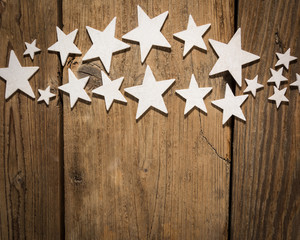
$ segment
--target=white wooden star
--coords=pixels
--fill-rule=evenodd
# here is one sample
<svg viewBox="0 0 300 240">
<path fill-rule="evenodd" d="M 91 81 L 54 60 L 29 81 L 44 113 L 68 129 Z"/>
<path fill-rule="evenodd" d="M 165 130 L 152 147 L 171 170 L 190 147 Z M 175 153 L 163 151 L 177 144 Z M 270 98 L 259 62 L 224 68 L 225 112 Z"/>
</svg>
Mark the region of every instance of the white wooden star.
<svg viewBox="0 0 300 240">
<path fill-rule="evenodd" d="M 191 14 L 189 17 L 188 26 L 186 30 L 173 34 L 176 37 L 184 41 L 185 43 L 184 45 L 183 58 L 194 46 L 204 50 L 207 50 L 205 43 L 202 37 L 207 31 L 210 28 L 211 24 L 201 25 L 202 26 L 197 26 Z"/>
<path fill-rule="evenodd" d="M 257 83 L 258 77 L 257 75 L 253 80 L 245 79 L 245 80 L 247 84 L 247 88 L 245 89 L 243 93 L 246 93 L 251 92 L 254 98 L 256 95 L 257 90 L 262 88 L 265 87 L 261 84 Z"/>
<path fill-rule="evenodd" d="M 101 31 L 95 29 L 88 26 L 86 28 L 93 44 L 83 58 L 83 62 L 84 61 L 92 59 L 100 58 L 101 61 L 107 72 L 109 73 L 110 69 L 112 55 L 114 52 L 118 52 L 125 49 L 130 48 L 130 45 L 127 44 L 119 40 L 114 37 L 115 34 L 116 16 L 109 24 L 102 33 Z"/>
<path fill-rule="evenodd" d="M 50 86 L 49 86 L 44 90 L 38 89 L 38 91 L 40 94 L 40 96 L 38 100 L 37 100 L 38 102 L 43 101 L 48 105 L 49 105 L 49 100 L 50 98 L 54 98 L 56 95 L 50 92 Z"/>
<path fill-rule="evenodd" d="M 276 53 L 276 55 L 278 58 L 278 60 L 275 66 L 275 67 L 283 65 L 286 69 L 289 69 L 289 66 L 290 62 L 297 60 L 297 57 L 291 56 L 290 53 L 290 47 L 284 54 L 280 53 Z"/>
<path fill-rule="evenodd" d="M 77 34 L 78 30 L 78 28 L 67 35 L 57 27 L 56 28 L 58 41 L 54 44 L 48 48 L 48 51 L 59 52 L 60 54 L 60 58 L 62 66 L 64 66 L 69 55 L 72 54 L 81 54 L 81 51 L 77 48 L 75 44 L 73 43 Z"/>
<path fill-rule="evenodd" d="M 136 116 L 136 119 L 139 119 L 151 106 L 161 111 L 162 112 L 167 114 L 168 112 L 163 99 L 162 94 L 164 94 L 174 82 L 176 79 L 172 79 L 160 81 L 156 81 L 154 76 L 149 66 L 147 66 L 145 74 L 142 85 L 127 88 L 123 89 L 129 94 L 133 96 L 139 100 Z"/>
<path fill-rule="evenodd" d="M 195 106 L 204 112 L 207 113 L 207 110 L 203 98 L 204 100 L 205 96 L 213 89 L 211 87 L 199 88 L 196 80 L 194 76 L 194 74 L 193 73 L 190 81 L 189 88 L 187 89 L 176 90 L 177 95 L 178 94 L 185 99 L 186 99 L 186 103 L 184 113 L 184 115 L 188 114 Z"/>
<path fill-rule="evenodd" d="M 225 98 L 213 101 L 212 100 L 212 104 L 222 109 L 223 109 L 223 120 L 222 124 L 224 125 L 231 116 L 233 115 L 245 121 L 246 121 L 245 117 L 240 107 L 243 103 L 248 97 L 248 95 L 246 95 L 234 96 L 234 95 L 231 89 L 228 84 L 226 84 L 225 97 Z"/>
<path fill-rule="evenodd" d="M 33 98 L 35 98 L 34 92 L 33 91 L 29 83 L 29 79 L 38 71 L 39 67 L 35 66 L 36 67 L 22 67 L 14 51 L 12 50 L 11 49 L 8 66 L 7 68 L 0 68 L 0 77 L 4 79 L 6 83 L 5 99 L 7 99 L 18 90 L 22 91 L 23 92 Z"/>
<path fill-rule="evenodd" d="M 69 83 L 62 85 L 57 88 L 67 93 L 69 93 L 70 97 L 70 104 L 71 108 L 73 108 L 78 99 L 82 99 L 88 102 L 92 102 L 90 98 L 84 89 L 89 79 L 89 77 L 86 77 L 81 79 L 77 79 L 73 72 L 72 73 L 71 69 L 68 69 Z"/>
<path fill-rule="evenodd" d="M 172 47 L 160 31 L 168 15 L 168 11 L 165 12 L 151 19 L 147 15 L 140 6 L 137 6 L 138 12 L 138 27 L 129 32 L 122 37 L 124 39 L 130 40 L 135 42 L 139 42 L 141 51 L 141 62 L 144 62 L 152 47 L 153 46 L 159 46 L 168 48 Z"/>
<path fill-rule="evenodd" d="M 281 82 L 286 81 L 288 81 L 288 79 L 282 75 L 283 71 L 283 67 L 281 68 L 277 71 L 271 68 L 270 69 L 272 76 L 267 82 L 270 83 L 274 82 L 278 89 L 280 86 Z"/>
<path fill-rule="evenodd" d="M 92 89 L 92 93 L 104 96 L 106 108 L 106 109 L 108 112 L 114 100 L 120 101 L 126 103 L 127 101 L 124 97 L 119 90 L 120 87 L 123 81 L 124 77 L 122 77 L 112 81 L 106 74 L 104 71 L 101 71 L 103 85 L 93 90 Z"/>
<path fill-rule="evenodd" d="M 257 60 L 261 57 L 248 52 L 241 49 L 241 29 L 239 28 L 227 45 L 224 43 L 210 39 L 209 41 L 219 58 L 215 64 L 209 75 L 213 75 L 227 71 L 229 71 L 232 76 L 235 80 L 237 84 L 241 87 L 242 83 L 242 66 Z"/>
<path fill-rule="evenodd" d="M 283 102 L 289 102 L 289 101 L 285 96 L 285 95 L 287 88 L 285 88 L 281 90 L 280 90 L 274 86 L 274 94 L 270 97 L 267 99 L 272 100 L 276 102 L 276 106 L 278 109 L 282 101 Z"/>
<path fill-rule="evenodd" d="M 290 84 L 290 86 L 297 87 L 298 87 L 299 92 L 300 94 L 300 75 L 298 74 L 296 74 L 296 78 L 298 79 L 294 82 Z"/>
<path fill-rule="evenodd" d="M 33 61 L 35 53 L 42 51 L 40 49 L 36 47 L 36 38 L 31 44 L 26 42 L 25 43 L 27 49 L 25 51 L 23 55 L 23 56 L 30 55 L 30 56 Z"/>
</svg>

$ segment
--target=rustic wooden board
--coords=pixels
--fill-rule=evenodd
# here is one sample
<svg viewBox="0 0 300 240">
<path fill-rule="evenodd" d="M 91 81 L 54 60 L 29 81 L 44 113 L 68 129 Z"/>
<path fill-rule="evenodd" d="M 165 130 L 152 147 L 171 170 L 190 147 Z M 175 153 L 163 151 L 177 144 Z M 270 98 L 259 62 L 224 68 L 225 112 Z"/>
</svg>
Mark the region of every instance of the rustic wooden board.
<svg viewBox="0 0 300 240">
<path fill-rule="evenodd" d="M 55 239 L 59 237 L 61 232 L 60 219 L 61 211 L 60 200 L 60 173 L 62 169 L 60 162 L 61 136 L 60 131 L 61 109 L 58 99 L 52 101 L 49 107 L 39 103 L 20 93 L 16 93 L 8 101 L 4 101 L 5 82 L 0 79 L 0 201 L 0 239 Z M 37 1 L 33 0 L 27 1 L 9 0 L 11 1 L 0 1 L 0 67 L 7 67 L 8 63 L 10 50 L 14 49 L 22 66 L 31 66 L 36 65 L 40 66 L 39 72 L 30 80 L 30 84 L 38 98 L 38 88 L 46 88 L 49 83 L 56 89 L 59 83 L 58 72 L 58 61 L 57 56 L 48 54 L 46 50 L 49 45 L 56 41 L 55 27 L 58 22 L 57 0 Z M 37 38 L 37 43 L 43 52 L 35 56 L 34 63 L 29 57 L 23 58 L 25 47 L 24 41 L 30 42 Z"/>
<path fill-rule="evenodd" d="M 233 34 L 233 1 L 173 1 L 95 1 L 63 0 L 63 21 L 65 33 L 80 28 L 76 42 L 84 55 L 91 45 L 85 26 L 103 30 L 112 19 L 117 15 L 116 38 L 120 37 L 137 26 L 137 3 L 152 17 L 169 10 L 169 16 L 162 31 L 172 46 L 171 52 L 160 49 L 152 49 L 146 61 L 152 69 L 157 80 L 176 78 L 176 83 L 164 97 L 169 113 L 167 117 L 153 110 L 149 111 L 140 121 L 134 121 L 138 102 L 127 96 L 128 105 L 114 103 L 109 113 L 106 112 L 103 99 L 92 97 L 92 105 L 79 101 L 71 112 L 68 95 L 64 95 L 64 149 L 65 183 L 65 225 L 66 239 L 226 239 L 228 234 L 229 185 L 230 171 L 230 124 L 223 127 L 221 123 L 222 113 L 211 105 L 210 101 L 224 96 L 225 82 L 221 77 L 209 78 L 208 74 L 217 58 L 208 44 L 208 38 L 227 42 Z M 142 83 L 146 65 L 140 65 L 140 52 L 138 44 L 131 44 L 131 50 L 113 56 L 110 76 L 114 79 L 124 75 L 125 79 L 121 89 Z M 172 34 L 186 28 L 189 14 L 192 14 L 197 24 L 212 23 L 211 29 L 204 37 L 208 47 L 208 54 L 195 50 L 182 61 L 183 44 L 173 38 Z M 195 110 L 185 119 L 183 115 L 185 102 L 175 95 L 175 90 L 188 87 L 192 72 L 201 86 L 213 86 L 213 93 L 205 100 L 208 110 L 207 116 Z M 91 90 L 101 85 L 100 71 L 103 67 L 99 60 L 83 64 L 80 57 L 70 59 L 64 70 L 63 83 L 67 82 L 67 68 L 71 68 L 80 77 L 91 76 L 86 89 L 91 96 Z"/>
<path fill-rule="evenodd" d="M 300 1 L 251 1 L 251 5 L 248 1 L 240 0 L 238 9 L 239 25 L 244 29 L 242 33 L 243 48 L 261 56 L 260 63 L 251 66 L 244 72 L 246 78 L 253 78 L 257 73 L 260 80 L 265 86 L 264 90 L 258 92 L 256 99 L 249 97 L 243 108 L 247 119 L 247 124 L 235 120 L 233 147 L 233 173 L 231 233 L 232 239 L 299 239 L 300 233 L 300 214 L 300 191 L 299 187 L 300 177 L 299 171 L 300 161 L 300 114 L 299 110 L 300 104 L 299 93 L 297 89 L 289 87 L 290 83 L 296 80 L 295 73 L 299 73 L 300 45 L 299 41 L 300 31 Z M 274 52 L 285 52 L 290 46 L 292 55 L 298 56 L 298 62 L 290 65 L 290 70 L 283 73 L 290 80 L 280 87 L 288 87 L 286 95 L 290 102 L 283 105 L 277 110 L 276 105 L 267 100 L 273 93 L 273 86 L 267 86 L 267 81 L 270 77 L 269 68 L 274 68 L 277 59 Z M 245 83 L 241 90 L 237 89 L 238 94 L 245 88 Z"/>
</svg>

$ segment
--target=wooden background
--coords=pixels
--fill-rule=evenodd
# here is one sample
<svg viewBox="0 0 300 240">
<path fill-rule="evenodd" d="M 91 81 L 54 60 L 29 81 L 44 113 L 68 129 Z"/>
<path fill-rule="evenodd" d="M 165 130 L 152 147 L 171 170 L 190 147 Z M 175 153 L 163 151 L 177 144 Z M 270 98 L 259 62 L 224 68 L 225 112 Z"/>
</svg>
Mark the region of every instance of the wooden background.
<svg viewBox="0 0 300 240">
<path fill-rule="evenodd" d="M 25 0 L 0 0 L 0 67 L 7 67 L 10 50 L 14 50 L 23 66 L 40 66 L 40 70 L 29 82 L 38 97 L 38 88 L 45 88 L 50 84 L 57 97 L 47 107 L 17 92 L 10 100 L 4 101 L 5 81 L 0 82 L 0 239 L 204 239 L 300 239 L 300 223 L 300 131 L 299 92 L 285 84 L 289 104 L 284 104 L 277 110 L 275 105 L 266 99 L 273 94 L 273 87 L 266 84 L 270 76 L 269 70 L 276 62 L 275 52 L 284 52 L 290 47 L 294 56 L 300 57 L 300 2 L 296 0 L 265 1 L 229 0 L 163 0 L 141 1 Z M 65 67 L 61 68 L 57 54 L 49 53 L 45 50 L 56 41 L 55 26 L 60 26 L 66 34 L 78 27 L 79 32 L 75 42 L 84 55 L 91 45 L 85 26 L 103 30 L 113 17 L 117 16 L 116 37 L 120 39 L 123 35 L 137 26 L 137 5 L 141 6 L 149 16 L 153 17 L 168 10 L 169 16 L 162 30 L 173 50 L 152 49 L 145 64 L 141 66 L 139 45 L 130 43 L 132 49 L 113 56 L 110 75 L 113 79 L 124 76 L 124 82 L 121 89 L 142 83 L 146 65 L 151 67 L 157 80 L 176 78 L 176 84 L 163 96 L 169 112 L 167 117 L 151 109 L 140 121 L 135 121 L 137 102 L 127 95 L 128 105 L 114 103 L 110 111 L 106 112 L 103 99 L 93 97 L 91 105 L 79 101 L 71 112 L 68 96 L 57 91 L 58 86 L 68 81 L 66 69 L 71 68 L 80 77 L 91 76 L 86 89 L 91 97 L 91 90 L 101 85 L 100 60 L 82 64 L 82 57 L 69 58 Z M 225 126 L 221 125 L 222 112 L 211 106 L 210 101 L 224 97 L 225 83 L 229 82 L 238 95 L 243 93 L 246 83 L 239 89 L 228 74 L 214 78 L 207 76 L 217 59 L 208 42 L 209 38 L 228 43 L 238 26 L 242 28 L 242 48 L 262 57 L 260 62 L 249 66 L 243 70 L 243 77 L 253 79 L 258 73 L 259 79 L 265 86 L 254 99 L 251 95 L 242 108 L 247 119 L 246 123 L 236 120 L 228 122 Z M 206 54 L 194 49 L 186 58 L 182 59 L 183 44 L 173 38 L 172 34 L 186 29 L 189 13 L 198 25 L 212 23 L 211 28 L 204 37 L 208 50 Z M 207 115 L 195 110 L 184 118 L 183 114 L 185 103 L 175 93 L 176 89 L 187 88 L 193 72 L 200 86 L 213 87 L 213 91 L 205 100 L 208 111 Z M 29 57 L 22 58 L 25 47 L 24 42 L 30 42 L 35 39 L 42 50 L 32 62 Z M 291 83 L 300 69 L 299 60 L 285 74 Z"/>
</svg>

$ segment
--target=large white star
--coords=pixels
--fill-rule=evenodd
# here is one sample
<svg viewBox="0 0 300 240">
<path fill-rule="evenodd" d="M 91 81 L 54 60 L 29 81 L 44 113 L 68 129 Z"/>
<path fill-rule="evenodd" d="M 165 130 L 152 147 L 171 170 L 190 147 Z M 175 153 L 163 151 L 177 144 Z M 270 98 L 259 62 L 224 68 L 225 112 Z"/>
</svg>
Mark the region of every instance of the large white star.
<svg viewBox="0 0 300 240">
<path fill-rule="evenodd" d="M 247 88 L 244 90 L 244 94 L 245 93 L 251 92 L 254 98 L 256 95 L 257 90 L 262 88 L 265 87 L 261 84 L 257 83 L 258 79 L 258 76 L 256 76 L 253 80 L 245 79 L 245 80 L 247 84 Z"/>
<path fill-rule="evenodd" d="M 185 42 L 184 47 L 183 58 L 194 46 L 204 50 L 207 50 L 205 43 L 202 37 L 209 28 L 210 28 L 211 24 L 201 25 L 202 26 L 197 26 L 192 16 L 193 15 L 189 15 L 189 18 L 187 30 L 186 30 L 173 34 L 176 37 L 184 41 Z"/>
<path fill-rule="evenodd" d="M 300 94 L 300 75 L 298 74 L 296 74 L 296 78 L 298 79 L 294 82 L 290 84 L 290 86 L 297 87 L 298 87 L 299 92 Z"/>
<path fill-rule="evenodd" d="M 40 49 L 36 47 L 36 38 L 31 44 L 26 42 L 25 43 L 27 49 L 25 51 L 23 55 L 23 56 L 27 55 L 31 55 L 30 56 L 33 61 L 35 53 L 42 51 Z"/>
<path fill-rule="evenodd" d="M 227 45 L 224 43 L 210 39 L 209 41 L 219 58 L 215 64 L 209 75 L 213 75 L 227 71 L 229 71 L 232 76 L 235 80 L 237 84 L 241 87 L 242 83 L 242 66 L 257 60 L 261 57 L 248 52 L 241 49 L 241 29 L 239 28 Z"/>
<path fill-rule="evenodd" d="M 106 109 L 108 112 L 114 100 L 117 100 L 123 102 L 128 102 L 126 100 L 119 90 L 120 87 L 123 81 L 124 77 L 122 77 L 112 81 L 106 74 L 104 71 L 101 71 L 103 85 L 93 90 L 92 92 L 99 95 L 104 96 L 106 108 Z"/>
<path fill-rule="evenodd" d="M 233 115 L 245 121 L 246 121 L 245 117 L 240 107 L 243 103 L 248 97 L 248 95 L 246 95 L 234 96 L 234 95 L 231 89 L 228 84 L 226 84 L 225 97 L 225 98 L 213 101 L 212 100 L 212 104 L 222 109 L 223 109 L 223 120 L 222 124 L 225 124 L 229 118 Z"/>
<path fill-rule="evenodd" d="M 289 66 L 290 62 L 297 60 L 297 57 L 291 56 L 290 53 L 290 47 L 284 54 L 278 53 L 276 53 L 276 55 L 278 58 L 279 59 L 276 64 L 275 67 L 283 65 L 286 69 L 289 69 Z"/>
<path fill-rule="evenodd" d="M 116 16 L 109 24 L 102 33 L 101 31 L 95 29 L 88 26 L 86 28 L 93 44 L 83 58 L 83 62 L 84 61 L 92 59 L 100 58 L 101 61 L 107 72 L 109 73 L 110 69 L 112 55 L 114 52 L 118 52 L 125 49 L 130 48 L 130 45 L 127 44 L 119 40 L 114 37 L 115 34 Z"/>
<path fill-rule="evenodd" d="M 168 88 L 174 83 L 175 79 L 172 79 L 160 81 L 157 82 L 149 66 L 147 66 L 145 74 L 142 85 L 127 88 L 123 89 L 129 94 L 133 96 L 139 100 L 136 116 L 136 119 L 139 119 L 151 106 L 161 111 L 162 112 L 167 114 L 168 112 L 163 99 L 162 94 L 167 91 Z"/>
<path fill-rule="evenodd" d="M 35 98 L 34 92 L 33 91 L 29 83 L 29 79 L 38 71 L 39 67 L 35 66 L 36 67 L 22 67 L 15 53 L 12 49 L 10 53 L 9 63 L 7 68 L 0 68 L 0 77 L 4 79 L 6 82 L 5 100 L 6 99 L 7 99 L 18 90 L 22 91 L 23 92 L 33 98 Z"/>
<path fill-rule="evenodd" d="M 283 71 L 283 67 L 278 70 L 279 71 L 273 70 L 271 67 L 270 69 L 272 76 L 267 82 L 270 83 L 274 82 L 278 89 L 280 87 L 280 83 L 284 81 L 288 81 L 288 79 L 282 75 Z"/>
<path fill-rule="evenodd" d="M 137 6 L 138 12 L 138 27 L 129 32 L 122 37 L 124 39 L 130 40 L 135 42 L 139 42 L 141 51 L 141 62 L 144 62 L 152 47 L 153 46 L 159 46 L 168 48 L 172 47 L 160 31 L 168 15 L 168 11 L 165 12 L 151 19 L 147 15 L 140 6 Z"/>
<path fill-rule="evenodd" d="M 49 105 L 49 100 L 50 98 L 54 98 L 56 95 L 50 92 L 50 86 L 49 86 L 44 90 L 38 89 L 38 91 L 40 94 L 40 96 L 38 100 L 37 100 L 38 102 L 43 101 L 48 105 Z"/>
<path fill-rule="evenodd" d="M 69 55 L 70 54 L 81 54 L 81 51 L 77 48 L 75 44 L 73 43 L 77 34 L 78 30 L 78 28 L 67 35 L 57 27 L 56 28 L 58 41 L 54 44 L 48 48 L 48 51 L 59 52 L 62 66 L 64 66 Z"/>
<path fill-rule="evenodd" d="M 69 83 L 62 85 L 57 88 L 67 93 L 69 93 L 70 97 L 70 104 L 71 108 L 73 108 L 78 99 L 82 99 L 86 101 L 91 102 L 91 100 L 87 93 L 86 93 L 84 89 L 89 79 L 89 77 L 86 77 L 81 79 L 77 79 L 73 72 L 72 73 L 71 69 L 68 69 Z"/>
<path fill-rule="evenodd" d="M 186 103 L 185 107 L 184 114 L 185 115 L 191 111 L 194 107 L 198 108 L 206 113 L 207 113 L 207 110 L 203 99 L 212 89 L 211 87 L 199 88 L 196 80 L 194 76 L 194 74 L 193 73 L 190 81 L 189 88 L 187 89 L 176 90 L 177 95 L 178 94 L 185 99 L 186 99 Z"/>
<path fill-rule="evenodd" d="M 281 90 L 280 90 L 274 86 L 274 94 L 270 97 L 267 99 L 272 100 L 276 102 L 276 106 L 278 109 L 282 101 L 283 102 L 289 102 L 289 101 L 285 96 L 285 95 L 287 88 L 285 88 Z"/>
</svg>

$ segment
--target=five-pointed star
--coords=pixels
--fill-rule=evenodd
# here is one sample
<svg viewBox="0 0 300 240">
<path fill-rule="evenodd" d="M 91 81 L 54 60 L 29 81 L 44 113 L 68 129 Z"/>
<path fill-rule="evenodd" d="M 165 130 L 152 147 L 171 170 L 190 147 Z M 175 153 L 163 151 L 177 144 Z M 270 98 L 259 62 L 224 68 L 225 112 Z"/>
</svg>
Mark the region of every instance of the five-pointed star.
<svg viewBox="0 0 300 240">
<path fill-rule="evenodd" d="M 190 14 L 187 30 L 186 30 L 173 34 L 176 37 L 184 41 L 185 43 L 184 48 L 183 57 L 195 46 L 201 49 L 206 50 L 207 50 L 205 43 L 202 37 L 209 28 L 210 28 L 211 24 L 201 25 L 202 26 L 197 26 L 193 18 Z"/>
<path fill-rule="evenodd" d="M 169 87 L 174 83 L 175 79 L 172 79 L 160 81 L 157 82 L 149 66 L 147 66 L 145 74 L 142 85 L 131 87 L 124 89 L 127 93 L 133 96 L 139 100 L 136 116 L 136 119 L 139 119 L 151 106 L 167 114 L 168 112 L 163 99 L 162 94 L 166 92 Z"/>
<path fill-rule="evenodd" d="M 68 69 L 69 83 L 62 85 L 57 88 L 65 92 L 69 93 L 70 97 L 70 104 L 72 109 L 78 99 L 82 99 L 86 101 L 91 102 L 91 100 L 87 93 L 86 93 L 84 89 L 89 79 L 89 77 L 86 77 L 81 79 L 77 79 L 73 72 L 72 73 L 71 69 Z"/>
<path fill-rule="evenodd" d="M 213 75 L 227 71 L 229 71 L 232 76 L 241 88 L 242 82 L 242 66 L 257 60 L 261 57 L 248 52 L 241 49 L 241 29 L 239 28 L 227 45 L 224 43 L 210 39 L 209 41 L 219 58 L 215 64 L 209 75 Z"/>
<path fill-rule="evenodd" d="M 138 12 L 138 27 L 127 33 L 121 38 L 125 39 L 140 43 L 141 55 L 141 62 L 144 62 L 152 47 L 153 46 L 159 46 L 168 48 L 172 47 L 160 31 L 168 15 L 168 11 L 165 12 L 151 19 L 147 15 L 140 6 L 137 6 Z"/>
<path fill-rule="evenodd" d="M 16 56 L 14 51 L 12 49 L 10 53 L 9 63 L 7 68 L 0 68 L 0 77 L 3 78 L 6 82 L 6 86 L 5 99 L 7 99 L 14 93 L 18 90 L 22 91 L 23 92 L 33 98 L 35 98 L 34 92 L 33 91 L 28 81 L 35 74 L 39 68 L 40 67 L 22 67 Z"/>
<path fill-rule="evenodd" d="M 34 57 L 34 54 L 41 51 L 40 49 L 36 47 L 36 39 L 30 44 L 26 42 L 25 43 L 27 49 L 25 51 L 23 55 L 23 56 L 27 55 L 31 55 L 30 56 L 33 61 Z"/>
<path fill-rule="evenodd" d="M 38 100 L 37 100 L 38 102 L 43 101 L 48 105 L 49 105 L 49 99 L 55 97 L 56 95 L 50 92 L 50 86 L 49 86 L 44 90 L 38 89 L 38 91 L 40 94 L 40 96 Z"/>
<path fill-rule="evenodd" d="M 298 74 L 296 74 L 296 78 L 298 79 L 294 82 L 290 84 L 290 86 L 297 87 L 298 87 L 299 92 L 300 94 L 300 75 Z"/>
<path fill-rule="evenodd" d="M 62 66 L 64 66 L 69 55 L 70 54 L 81 54 L 81 51 L 77 48 L 75 44 L 73 43 L 77 34 L 78 30 L 78 28 L 67 35 L 57 27 L 56 28 L 58 41 L 54 44 L 48 48 L 48 51 L 59 52 Z"/>
<path fill-rule="evenodd" d="M 283 67 L 278 70 L 279 71 L 273 70 L 271 67 L 270 69 L 272 76 L 267 82 L 269 83 L 274 82 L 278 89 L 280 87 L 280 83 L 284 81 L 287 81 L 288 79 L 282 75 L 283 71 Z"/>
<path fill-rule="evenodd" d="M 257 75 L 253 80 L 245 79 L 246 83 L 247 83 L 247 87 L 244 91 L 244 93 L 251 92 L 254 98 L 256 95 L 257 90 L 262 88 L 265 87 L 261 84 L 257 83 L 258 77 Z"/>
<path fill-rule="evenodd" d="M 278 53 L 276 53 L 276 55 L 278 58 L 279 59 L 276 64 L 275 67 L 283 65 L 286 69 L 289 69 L 289 66 L 290 62 L 297 60 L 297 57 L 291 56 L 290 53 L 290 47 L 284 54 Z"/>
<path fill-rule="evenodd" d="M 193 73 L 190 81 L 189 88 L 187 89 L 176 90 L 176 93 L 183 97 L 186 101 L 186 107 L 185 105 L 184 115 L 185 115 L 191 111 L 194 107 L 198 108 L 206 113 L 207 113 L 207 110 L 203 99 L 212 89 L 211 87 L 199 88 L 196 80 L 194 76 L 194 74 Z"/>
<path fill-rule="evenodd" d="M 117 100 L 123 102 L 128 102 L 126 100 L 119 90 L 120 87 L 123 81 L 124 77 L 122 77 L 112 81 L 106 74 L 104 71 L 101 71 L 103 85 L 93 90 L 92 93 L 104 96 L 106 108 L 106 109 L 108 112 L 114 100 Z"/>
<path fill-rule="evenodd" d="M 271 100 L 276 101 L 276 106 L 278 109 L 282 101 L 283 102 L 289 102 L 289 101 L 285 96 L 285 95 L 287 88 L 285 88 L 281 90 L 280 90 L 274 86 L 274 94 L 270 97 L 267 99 Z"/>
<path fill-rule="evenodd" d="M 212 100 L 212 104 L 222 109 L 223 109 L 223 120 L 222 124 L 225 124 L 229 118 L 233 115 L 245 121 L 247 121 L 246 120 L 242 111 L 240 107 L 243 103 L 248 97 L 248 95 L 246 95 L 234 96 L 234 95 L 228 84 L 226 84 L 225 97 L 225 98 L 213 101 Z"/>
<path fill-rule="evenodd" d="M 114 52 L 118 52 L 125 49 L 130 48 L 130 45 L 127 44 L 119 40 L 114 37 L 115 34 L 116 16 L 109 24 L 102 33 L 101 31 L 92 28 L 88 26 L 86 28 L 93 44 L 83 58 L 83 62 L 84 61 L 91 59 L 100 58 L 101 61 L 107 72 L 109 73 L 110 69 L 112 55 Z"/>
</svg>

